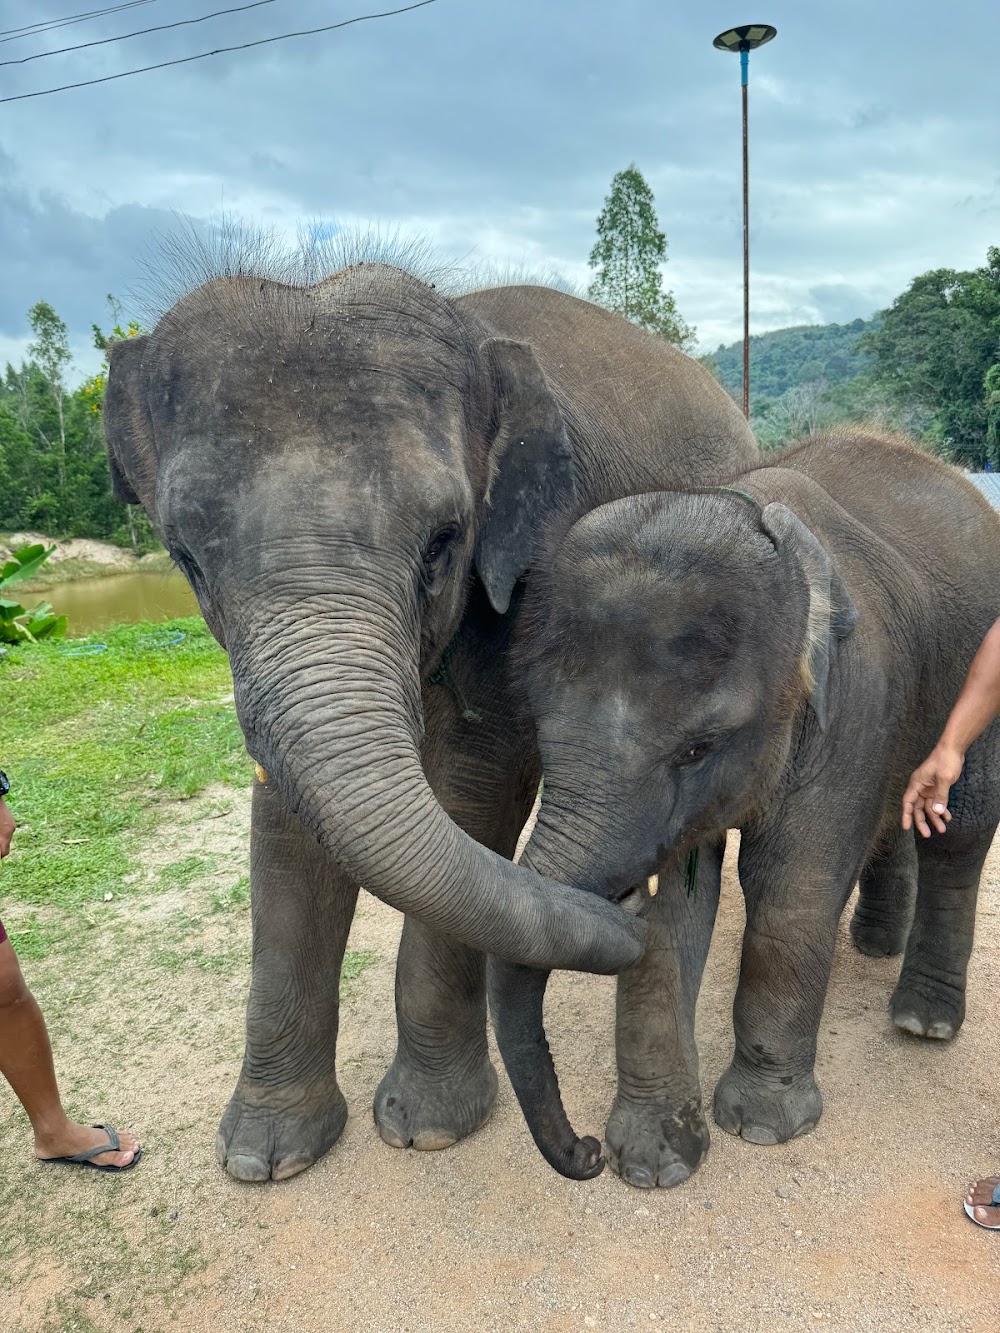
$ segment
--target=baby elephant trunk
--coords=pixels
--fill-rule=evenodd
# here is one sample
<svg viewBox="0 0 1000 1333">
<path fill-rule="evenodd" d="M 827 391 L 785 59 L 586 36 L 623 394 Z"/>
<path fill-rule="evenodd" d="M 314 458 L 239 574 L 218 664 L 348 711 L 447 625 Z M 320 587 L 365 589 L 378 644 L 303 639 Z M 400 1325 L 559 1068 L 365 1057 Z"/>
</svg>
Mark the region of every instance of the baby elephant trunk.
<svg viewBox="0 0 1000 1333">
<path fill-rule="evenodd" d="M 575 1181 L 596 1177 L 604 1168 L 600 1142 L 591 1136 L 577 1137 L 563 1108 L 558 1081 L 544 1030 L 543 1003 L 549 972 L 490 958 L 488 970 L 489 1000 L 497 1042 L 503 1060 L 532 1137 L 546 1161 L 560 1174 Z"/>
</svg>

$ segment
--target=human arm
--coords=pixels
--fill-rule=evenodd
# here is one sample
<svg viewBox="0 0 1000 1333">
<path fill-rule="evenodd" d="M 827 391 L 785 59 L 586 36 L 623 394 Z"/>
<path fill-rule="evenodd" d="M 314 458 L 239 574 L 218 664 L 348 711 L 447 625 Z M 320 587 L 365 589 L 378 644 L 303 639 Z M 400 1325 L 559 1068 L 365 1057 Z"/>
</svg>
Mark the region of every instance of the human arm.
<svg viewBox="0 0 1000 1333">
<path fill-rule="evenodd" d="M 948 718 L 939 741 L 929 756 L 912 774 L 902 801 L 902 827 L 907 830 L 915 825 L 922 836 L 929 837 L 933 828 L 939 833 L 944 833 L 951 816 L 947 808 L 949 790 L 961 774 L 967 749 L 1000 712 L 1000 619 L 986 635 L 972 662 L 957 700 Z"/>
</svg>

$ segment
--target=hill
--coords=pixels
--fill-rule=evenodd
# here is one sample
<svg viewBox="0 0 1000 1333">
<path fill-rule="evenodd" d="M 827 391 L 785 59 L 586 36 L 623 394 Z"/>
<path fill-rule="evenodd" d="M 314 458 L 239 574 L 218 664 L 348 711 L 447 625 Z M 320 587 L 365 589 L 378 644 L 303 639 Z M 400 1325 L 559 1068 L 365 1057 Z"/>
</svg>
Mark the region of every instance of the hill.
<svg viewBox="0 0 1000 1333">
<path fill-rule="evenodd" d="M 856 343 L 861 334 L 873 326 L 874 320 L 865 321 L 859 318 L 847 324 L 801 325 L 771 331 L 750 337 L 751 388 L 755 400 L 779 398 L 790 389 L 822 381 L 832 387 L 853 379 L 867 366 L 870 358 L 856 350 Z M 720 380 L 732 394 L 740 394 L 742 382 L 742 340 L 720 348 L 705 359 L 715 364 Z"/>
</svg>

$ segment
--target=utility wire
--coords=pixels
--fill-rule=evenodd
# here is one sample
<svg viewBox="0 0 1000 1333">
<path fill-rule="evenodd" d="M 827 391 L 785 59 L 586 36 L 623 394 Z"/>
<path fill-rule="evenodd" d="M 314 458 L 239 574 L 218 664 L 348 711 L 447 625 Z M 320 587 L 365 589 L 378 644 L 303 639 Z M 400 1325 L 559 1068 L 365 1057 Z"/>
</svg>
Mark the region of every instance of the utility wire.
<svg viewBox="0 0 1000 1333">
<path fill-rule="evenodd" d="M 97 39 L 65 48 L 40 52 L 17 59 L 0 61 L 0 67 L 27 63 L 36 60 L 124 40 L 182 26 L 188 26 L 221 16 L 242 12 L 273 3 L 276 0 L 253 0 L 253 2 L 217 11 L 197 17 L 172 22 L 102 39 Z"/>
<path fill-rule="evenodd" d="M 108 82 L 142 73 L 192 62 L 216 55 L 245 50 L 302 36 L 320 34 L 367 21 L 395 16 L 434 4 L 437 0 L 417 0 L 417 2 L 392 10 L 362 15 L 330 25 L 307 30 L 296 31 L 237 45 L 221 48 L 85 81 L 43 90 L 0 98 L 0 105 Z"/>
<path fill-rule="evenodd" d="M 116 13 L 156 2 L 156 0 L 128 0 L 128 2 L 57 19 L 43 20 L 18 28 L 0 31 L 0 40 L 9 41 L 26 36 L 36 36 L 48 31 L 80 22 Z"/>
</svg>

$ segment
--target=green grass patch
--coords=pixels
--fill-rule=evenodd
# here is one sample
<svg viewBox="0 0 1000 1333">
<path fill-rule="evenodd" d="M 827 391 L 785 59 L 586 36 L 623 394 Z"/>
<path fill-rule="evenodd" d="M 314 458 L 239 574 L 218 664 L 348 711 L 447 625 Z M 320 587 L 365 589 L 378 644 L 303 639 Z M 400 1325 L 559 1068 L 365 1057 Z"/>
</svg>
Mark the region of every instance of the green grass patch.
<svg viewBox="0 0 1000 1333">
<path fill-rule="evenodd" d="M 162 816 L 162 798 L 190 798 L 215 781 L 247 787 L 252 773 L 231 700 L 231 679 L 227 659 L 199 618 L 185 618 L 154 627 L 147 624 L 116 628 L 87 640 L 13 648 L 0 659 L 0 694 L 3 700 L 3 760 L 13 785 L 8 801 L 19 823 L 12 857 L 4 864 L 3 893 L 5 901 L 80 913 L 112 893 L 117 898 L 132 891 L 126 881 L 141 837 L 151 833 Z M 187 858 L 166 868 L 159 878 L 164 887 L 182 887 L 215 868 L 202 858 Z M 47 923 L 14 933 L 15 946 L 40 957 L 60 927 Z M 77 656 L 75 648 L 102 643 L 105 650 Z"/>
<path fill-rule="evenodd" d="M 340 984 L 340 993 L 342 998 L 349 993 L 353 985 L 363 972 L 375 962 L 378 956 L 374 950 L 348 950 L 344 956 L 341 969 Z"/>
<path fill-rule="evenodd" d="M 232 948 L 210 949 L 202 944 L 197 944 L 187 949 L 163 948 L 156 950 L 152 956 L 152 961 L 156 966 L 173 973 L 179 972 L 190 966 L 207 972 L 225 976 L 234 974 L 247 960 L 243 952 Z"/>
<path fill-rule="evenodd" d="M 250 880 L 249 875 L 243 875 L 228 888 L 211 894 L 211 912 L 228 912 L 248 906 L 250 901 Z"/>
</svg>

